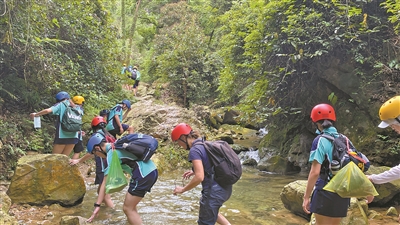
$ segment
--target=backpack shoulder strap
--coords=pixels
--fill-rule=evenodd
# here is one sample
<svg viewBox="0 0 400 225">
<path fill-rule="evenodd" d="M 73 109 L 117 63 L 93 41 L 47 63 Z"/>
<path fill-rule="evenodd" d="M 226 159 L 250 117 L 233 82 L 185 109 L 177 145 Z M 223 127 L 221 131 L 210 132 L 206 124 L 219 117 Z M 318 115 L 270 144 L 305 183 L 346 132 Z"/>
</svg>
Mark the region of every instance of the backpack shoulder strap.
<svg viewBox="0 0 400 225">
<path fill-rule="evenodd" d="M 331 141 L 334 141 L 335 137 L 332 136 L 324 133 L 319 135 L 319 136 L 323 137 Z"/>
</svg>

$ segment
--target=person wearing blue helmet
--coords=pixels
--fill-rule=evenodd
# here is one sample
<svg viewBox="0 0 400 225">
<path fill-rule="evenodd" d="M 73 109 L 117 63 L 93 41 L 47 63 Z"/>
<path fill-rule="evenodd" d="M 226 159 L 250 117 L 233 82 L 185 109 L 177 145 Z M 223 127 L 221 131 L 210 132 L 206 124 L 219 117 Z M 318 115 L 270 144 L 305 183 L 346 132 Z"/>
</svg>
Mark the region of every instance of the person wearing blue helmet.
<svg viewBox="0 0 400 225">
<path fill-rule="evenodd" d="M 116 151 L 118 155 L 122 168 L 126 173 L 131 174 L 131 179 L 129 183 L 128 193 L 126 194 L 123 206 L 123 210 L 128 220 L 129 224 L 135 225 L 139 225 L 143 224 L 140 215 L 138 214 L 137 205 L 143 198 L 147 192 L 150 192 L 158 177 L 158 171 L 155 164 L 151 159 L 145 162 L 143 161 L 138 161 L 138 158 L 133 154 L 123 149 L 113 149 L 113 144 L 107 142 L 103 135 L 96 133 L 89 140 L 87 144 L 87 151 L 90 153 L 102 158 L 106 158 L 109 166 L 112 158 L 112 151 Z M 109 167 L 104 169 L 104 178 L 102 184 L 100 185 L 100 189 L 97 201 L 94 204 L 94 210 L 91 216 L 86 222 L 92 222 L 98 214 L 105 195 L 105 188 Z"/>
<path fill-rule="evenodd" d="M 62 91 L 57 93 L 55 97 L 56 101 L 56 104 L 49 108 L 40 111 L 36 113 L 31 113 L 29 118 L 39 117 L 43 115 L 49 114 L 57 116 L 57 120 L 55 125 L 56 129 L 52 153 L 55 154 L 64 154 L 69 156 L 72 151 L 74 147 L 78 142 L 79 138 L 78 137 L 78 132 L 72 132 L 64 131 L 61 127 L 61 123 L 60 119 L 66 110 L 67 106 L 71 106 L 75 107 L 75 104 L 70 100 L 70 96 L 66 91 Z"/>
<path fill-rule="evenodd" d="M 116 138 L 116 135 L 122 135 L 126 130 L 131 135 L 134 131 L 133 127 L 122 123 L 123 119 L 126 117 L 127 113 L 124 115 L 123 111 L 126 110 L 130 111 L 131 107 L 131 103 L 129 100 L 125 99 L 113 107 L 110 111 L 108 115 L 107 128 L 106 126 L 107 131 L 111 134 Z"/>
</svg>

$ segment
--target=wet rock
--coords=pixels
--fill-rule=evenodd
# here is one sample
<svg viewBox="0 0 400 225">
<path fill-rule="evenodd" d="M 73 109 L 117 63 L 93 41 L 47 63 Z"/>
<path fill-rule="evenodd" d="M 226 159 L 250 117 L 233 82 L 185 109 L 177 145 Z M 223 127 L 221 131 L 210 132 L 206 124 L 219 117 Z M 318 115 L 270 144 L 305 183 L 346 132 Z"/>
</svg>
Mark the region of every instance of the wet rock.
<svg viewBox="0 0 400 225">
<path fill-rule="evenodd" d="M 305 193 L 307 182 L 307 180 L 298 180 L 288 184 L 283 188 L 281 194 L 280 192 L 280 196 L 282 203 L 283 203 L 285 208 L 289 210 L 295 214 L 308 219 L 309 215 L 304 212 L 302 206 L 304 193 Z"/>
<path fill-rule="evenodd" d="M 223 118 L 223 122 L 221 123 L 225 124 L 236 125 L 238 124 L 237 117 L 238 115 L 239 117 L 239 113 L 237 111 L 231 110 L 226 110 Z"/>
<path fill-rule="evenodd" d="M 255 166 L 253 167 L 257 166 L 257 161 L 255 159 L 251 158 L 244 160 L 242 164 L 242 165 L 251 166 Z"/>
<path fill-rule="evenodd" d="M 60 225 L 80 225 L 87 224 L 86 221 L 86 219 L 82 217 L 78 216 L 64 216 L 61 218 Z"/>
<path fill-rule="evenodd" d="M 268 159 L 265 158 L 259 162 L 257 168 L 262 171 L 267 171 L 271 172 L 282 173 L 282 174 L 286 172 L 287 163 L 286 159 L 283 158 L 279 156 L 273 156 Z"/>
<path fill-rule="evenodd" d="M 13 203 L 37 205 L 46 205 L 56 203 L 65 206 L 73 206 L 78 204 L 82 201 L 86 191 L 84 180 L 77 166 L 69 166 L 69 157 L 59 154 L 39 154 L 35 155 L 25 156 L 19 159 L 14 175 L 11 181 L 10 186 L 7 192 Z"/>
</svg>

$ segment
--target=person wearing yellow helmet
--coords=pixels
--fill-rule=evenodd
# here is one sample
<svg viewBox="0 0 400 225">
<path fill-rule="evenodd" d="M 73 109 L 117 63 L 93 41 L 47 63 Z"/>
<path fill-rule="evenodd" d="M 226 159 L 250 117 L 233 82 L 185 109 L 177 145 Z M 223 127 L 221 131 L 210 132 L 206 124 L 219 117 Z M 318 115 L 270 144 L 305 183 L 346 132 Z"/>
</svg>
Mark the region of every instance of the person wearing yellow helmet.
<svg viewBox="0 0 400 225">
<path fill-rule="evenodd" d="M 83 136 L 85 136 L 85 132 L 81 130 L 81 131 L 78 132 L 78 143 L 76 143 L 73 149 L 74 155 L 73 153 L 72 159 L 78 159 L 80 155 L 80 154 L 84 149 L 84 147 L 82 141 Z M 72 98 L 72 102 L 75 104 L 75 108 L 77 108 L 80 112 L 81 110 L 82 115 L 84 115 L 84 111 L 83 106 L 85 101 L 84 97 L 77 95 Z"/>
<path fill-rule="evenodd" d="M 389 126 L 393 129 L 398 133 L 400 134 L 400 96 L 395 96 L 385 102 L 381 107 L 379 111 L 379 116 L 381 120 L 381 123 L 377 126 L 380 128 L 385 128 Z"/>
<path fill-rule="evenodd" d="M 400 96 L 395 96 L 386 101 L 381 107 L 379 111 L 379 116 L 382 122 L 377 126 L 380 128 L 386 128 L 390 126 L 393 130 L 400 134 Z M 379 174 L 373 174 L 367 176 L 370 181 L 375 184 L 381 184 L 390 182 L 396 180 L 400 178 L 400 164 L 386 171 Z M 400 215 L 398 218 L 400 224 Z"/>
</svg>

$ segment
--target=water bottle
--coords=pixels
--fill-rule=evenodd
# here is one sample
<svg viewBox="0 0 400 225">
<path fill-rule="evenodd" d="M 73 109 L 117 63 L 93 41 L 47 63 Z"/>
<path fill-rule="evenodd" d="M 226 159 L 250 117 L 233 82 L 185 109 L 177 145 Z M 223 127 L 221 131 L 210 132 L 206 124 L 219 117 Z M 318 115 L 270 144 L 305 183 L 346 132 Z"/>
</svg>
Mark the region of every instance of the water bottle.
<svg viewBox="0 0 400 225">
<path fill-rule="evenodd" d="M 336 160 L 332 160 L 331 165 L 332 176 L 333 175 L 335 175 L 340 169 L 340 163 Z"/>
<path fill-rule="evenodd" d="M 41 128 L 41 121 L 40 117 L 36 117 L 35 115 L 34 120 L 34 128 L 37 129 Z"/>
</svg>

